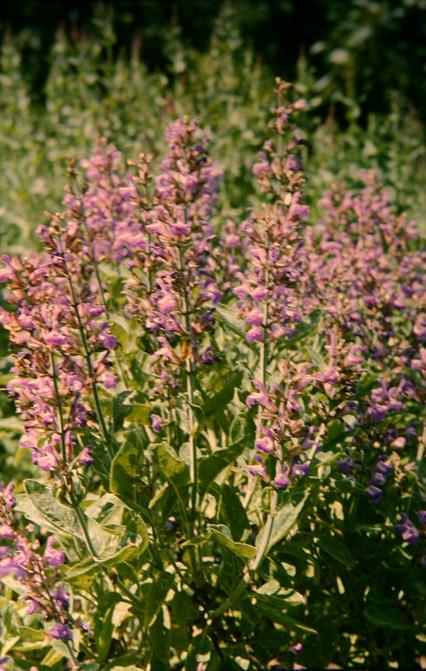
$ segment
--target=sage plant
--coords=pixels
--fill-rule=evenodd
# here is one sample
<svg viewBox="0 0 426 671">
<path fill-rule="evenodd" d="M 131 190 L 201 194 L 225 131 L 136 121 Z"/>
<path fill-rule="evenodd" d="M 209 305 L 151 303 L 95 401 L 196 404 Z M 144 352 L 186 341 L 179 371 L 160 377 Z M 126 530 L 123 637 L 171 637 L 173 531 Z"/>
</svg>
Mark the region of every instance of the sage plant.
<svg viewBox="0 0 426 671">
<path fill-rule="evenodd" d="M 34 476 L 5 486 L 0 491 L 0 578 L 4 584 L 0 665 L 9 671 L 51 667 L 87 671 L 134 671 L 308 668 L 415 668 L 422 656 L 422 575 L 426 566 L 423 405 L 425 356 L 424 244 L 414 224 L 396 211 L 373 172 L 361 173 L 358 185 L 334 184 L 311 210 L 306 205 L 303 165 L 307 152 L 294 118 L 305 106 L 284 82 L 277 79 L 268 139 L 253 166 L 253 195 L 241 215 L 221 207 L 223 172 L 209 152 L 209 135 L 189 116 L 174 121 L 166 132 L 163 158 L 146 152 L 126 163 L 117 148 L 103 140 L 80 166 L 70 162 L 63 210 L 39 228 L 41 253 L 4 259 L 0 277 L 5 286 L 1 322 L 10 335 L 12 369 L 6 384 L 21 422 L 20 457 Z"/>
</svg>

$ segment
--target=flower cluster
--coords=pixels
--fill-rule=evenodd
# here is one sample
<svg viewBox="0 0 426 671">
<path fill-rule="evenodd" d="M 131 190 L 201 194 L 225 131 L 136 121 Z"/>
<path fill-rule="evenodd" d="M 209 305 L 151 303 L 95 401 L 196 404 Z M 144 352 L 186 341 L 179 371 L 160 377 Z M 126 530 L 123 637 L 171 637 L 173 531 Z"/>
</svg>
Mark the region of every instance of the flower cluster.
<svg viewBox="0 0 426 671">
<path fill-rule="evenodd" d="M 404 512 L 400 513 L 401 522 L 395 526 L 396 531 L 400 534 L 402 541 L 414 545 L 418 544 L 421 537 L 426 535 L 426 510 L 420 510 L 416 512 L 419 526 L 420 524 L 421 530 L 415 525 L 407 513 Z M 421 565 L 426 567 L 426 553 L 420 557 L 420 561 Z"/>
<path fill-rule="evenodd" d="M 148 335 L 153 338 L 152 370 L 157 372 L 157 387 L 178 385 L 179 381 L 173 371 L 190 360 L 194 366 L 212 361 L 210 346 L 203 346 L 204 335 L 212 328 L 214 307 L 221 295 L 216 279 L 217 263 L 215 259 L 214 242 L 215 235 L 211 220 L 211 216 L 217 199 L 217 190 L 221 172 L 217 165 L 208 157 L 207 148 L 208 139 L 194 120 L 184 117 L 171 125 L 165 135 L 169 146 L 167 155 L 160 164 L 158 177 L 151 178 L 148 167 L 140 172 L 139 181 L 144 183 L 146 189 L 150 179 L 154 182 L 152 197 L 141 218 L 141 240 L 144 235 L 145 244 L 135 248 L 128 261 L 133 277 L 126 283 L 127 313 L 141 321 Z"/>
<path fill-rule="evenodd" d="M 68 640 L 72 639 L 71 620 L 68 612 L 69 596 L 65 587 L 60 581 L 60 575 L 57 570 L 66 560 L 65 553 L 55 547 L 55 540 L 53 536 L 49 536 L 43 549 L 38 538 L 33 537 L 34 525 L 28 524 L 24 533 L 18 530 L 14 516 L 14 509 L 16 505 L 16 500 L 13 493 L 13 484 L 8 484 L 0 493 L 0 580 L 12 574 L 24 587 L 25 591 L 26 614 L 39 613 L 43 619 L 52 623 L 48 631 L 50 636 L 57 639 Z"/>
<path fill-rule="evenodd" d="M 274 108 L 271 126 L 277 136 L 277 142 L 271 139 L 266 142 L 259 162 L 252 166 L 260 187 L 266 196 L 261 207 L 253 211 L 250 218 L 242 223 L 239 233 L 242 238 L 241 247 L 245 261 L 242 268 L 234 273 L 239 283 L 233 290 L 239 301 L 239 309 L 248 326 L 247 338 L 249 342 L 268 342 L 293 334 L 296 325 L 300 323 L 305 312 L 305 306 L 301 298 L 304 287 L 304 273 L 305 254 L 303 242 L 303 223 L 308 215 L 308 207 L 302 203 L 303 195 L 301 188 L 304 180 L 298 150 L 301 139 L 300 134 L 290 125 L 289 116 L 304 107 L 304 100 L 299 100 L 292 104 L 284 105 L 283 97 L 288 85 L 277 79 L 278 107 Z"/>
<path fill-rule="evenodd" d="M 10 334 L 10 342 L 15 346 L 13 376 L 7 386 L 13 396 L 25 425 L 22 445 L 31 449 L 34 462 L 45 471 L 60 471 L 64 477 L 72 467 L 91 463 L 90 445 L 81 443 L 80 434 L 85 427 L 96 433 L 100 430 L 100 417 L 95 417 L 92 396 L 98 406 L 97 390 L 99 385 L 108 388 L 115 387 L 116 379 L 108 353 L 116 347 L 116 339 L 110 332 L 93 261 L 81 220 L 75 219 L 69 211 L 68 218 L 54 216 L 50 225 L 40 227 L 39 234 L 44 244 L 44 252 L 19 259 L 2 256 L 5 267 L 0 278 L 8 283 L 5 297 L 15 309 L 11 311 L 1 310 L 0 321 Z"/>
</svg>

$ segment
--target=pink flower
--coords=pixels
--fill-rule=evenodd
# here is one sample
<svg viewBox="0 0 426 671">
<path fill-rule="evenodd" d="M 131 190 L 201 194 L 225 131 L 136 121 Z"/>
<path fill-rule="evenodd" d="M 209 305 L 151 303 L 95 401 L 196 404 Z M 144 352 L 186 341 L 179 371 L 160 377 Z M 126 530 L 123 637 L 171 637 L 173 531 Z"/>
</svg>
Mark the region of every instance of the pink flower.
<svg viewBox="0 0 426 671">
<path fill-rule="evenodd" d="M 262 342 L 264 339 L 264 332 L 263 328 L 259 327 L 253 327 L 247 332 L 246 337 L 248 342 Z"/>
<path fill-rule="evenodd" d="M 72 640 L 72 632 L 70 628 L 67 624 L 63 623 L 57 623 L 50 629 L 49 633 L 52 638 L 62 640 Z"/>
<path fill-rule="evenodd" d="M 63 551 L 54 549 L 53 545 L 54 543 L 54 538 L 50 535 L 47 540 L 44 555 L 44 559 L 47 563 L 47 564 L 53 568 L 57 568 L 61 565 L 66 561 L 66 556 Z"/>
</svg>

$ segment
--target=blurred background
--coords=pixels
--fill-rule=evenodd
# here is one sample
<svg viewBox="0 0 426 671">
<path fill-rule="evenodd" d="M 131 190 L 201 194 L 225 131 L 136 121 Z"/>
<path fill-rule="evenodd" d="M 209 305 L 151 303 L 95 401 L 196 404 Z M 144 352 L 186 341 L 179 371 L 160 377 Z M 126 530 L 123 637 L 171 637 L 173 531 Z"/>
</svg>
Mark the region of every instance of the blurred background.
<svg viewBox="0 0 426 671">
<path fill-rule="evenodd" d="M 294 80 L 299 59 L 307 56 L 317 79 L 317 90 L 328 94 L 333 102 L 342 106 L 349 103 L 347 96 L 356 97 L 361 114 L 389 108 L 391 92 L 397 91 L 405 96 L 418 110 L 424 120 L 426 112 L 426 4 L 425 0 L 263 0 L 256 2 L 233 0 L 226 5 L 234 10 L 234 20 L 245 43 L 251 45 L 256 53 L 275 73 Z M 71 33 L 75 39 L 93 31 L 93 17 L 108 14 L 114 30 L 113 53 L 130 52 L 133 37 L 138 36 L 141 41 L 141 56 L 150 68 L 169 69 L 170 53 L 169 45 L 170 29 L 178 30 L 184 47 L 204 51 L 208 49 L 215 22 L 225 3 L 218 0 L 113 0 L 102 5 L 86 0 L 19 0 L 14 3 L 2 3 L 0 10 L 2 29 L 19 35 L 23 53 L 27 78 L 40 93 L 49 70 L 49 54 L 59 27 Z"/>
<path fill-rule="evenodd" d="M 260 0 L 252 3 L 241 0 L 116 0 L 100 4 L 82 0 L 20 0 L 0 5 L 1 55 L 0 74 L 0 238 L 4 248 L 18 251 L 35 245 L 33 231 L 43 219 L 45 210 L 59 210 L 66 179 L 67 160 L 86 157 L 100 135 L 109 138 L 130 158 L 143 149 L 161 155 L 163 127 L 179 114 L 195 114 L 214 134 L 212 151 L 226 169 L 225 205 L 232 214 L 251 193 L 251 164 L 267 133 L 267 111 L 273 95 L 273 80 L 277 74 L 295 83 L 296 92 L 308 100 L 308 111 L 301 123 L 307 143 L 307 197 L 314 206 L 319 195 L 334 179 L 356 180 L 360 168 L 375 168 L 392 193 L 396 207 L 406 210 L 425 227 L 426 19 L 426 0 Z"/>
</svg>

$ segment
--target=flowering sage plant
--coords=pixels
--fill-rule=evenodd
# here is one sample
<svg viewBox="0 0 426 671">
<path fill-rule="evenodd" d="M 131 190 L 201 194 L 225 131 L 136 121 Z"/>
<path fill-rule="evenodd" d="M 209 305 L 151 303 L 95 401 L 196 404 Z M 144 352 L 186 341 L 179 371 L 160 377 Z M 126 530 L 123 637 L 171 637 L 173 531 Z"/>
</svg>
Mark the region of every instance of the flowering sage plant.
<svg viewBox="0 0 426 671">
<path fill-rule="evenodd" d="M 358 185 L 335 184 L 310 211 L 304 199 L 305 142 L 293 120 L 306 106 L 278 79 L 267 141 L 253 165 L 254 195 L 240 218 L 221 217 L 222 184 L 228 177 L 209 153 L 209 136 L 193 118 L 179 118 L 166 130 L 167 153 L 160 159 L 145 153 L 126 163 L 118 150 L 102 140 L 81 167 L 70 164 L 65 209 L 38 229 L 42 251 L 17 258 L 2 257 L 5 302 L 0 321 L 9 334 L 13 365 L 7 386 L 21 421 L 20 450 L 32 457 L 34 477 L 4 485 L 0 492 L 0 577 L 2 585 L 1 667 L 10 670 L 160 671 L 172 669 L 195 671 L 307 668 L 415 668 L 422 653 L 422 579 L 426 565 L 423 407 L 426 358 L 425 248 L 414 224 L 396 211 L 374 173 L 360 173 Z"/>
</svg>

